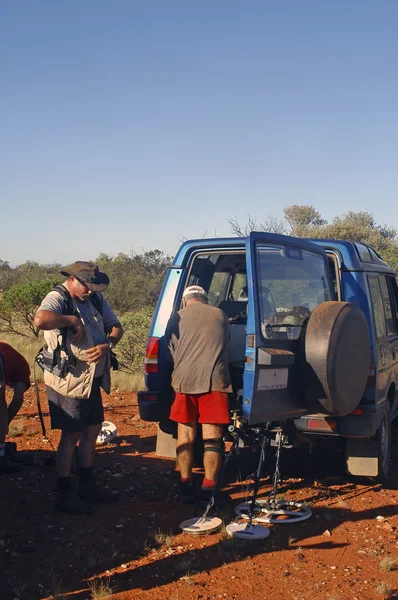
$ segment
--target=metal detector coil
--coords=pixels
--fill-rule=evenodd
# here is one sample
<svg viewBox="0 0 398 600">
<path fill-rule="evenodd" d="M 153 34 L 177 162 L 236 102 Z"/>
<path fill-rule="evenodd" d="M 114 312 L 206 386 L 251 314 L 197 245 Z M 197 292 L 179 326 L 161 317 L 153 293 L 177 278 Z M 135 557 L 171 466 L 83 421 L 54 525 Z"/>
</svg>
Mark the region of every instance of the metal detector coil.
<svg viewBox="0 0 398 600">
<path fill-rule="evenodd" d="M 296 502 L 278 501 L 272 507 L 267 499 L 256 500 L 256 502 L 252 517 L 252 520 L 258 523 L 283 524 L 290 524 L 306 520 L 312 516 L 312 511 L 305 505 Z M 246 502 L 238 505 L 235 510 L 236 515 L 246 520 L 250 519 L 251 502 Z"/>
<path fill-rule="evenodd" d="M 189 519 L 181 523 L 180 527 L 185 533 L 198 535 L 211 533 L 219 529 L 222 524 L 222 520 L 217 517 L 204 517 L 202 516 Z"/>
<path fill-rule="evenodd" d="M 100 445 L 110 443 L 116 438 L 117 432 L 117 427 L 112 423 L 108 421 L 104 421 L 102 424 L 102 428 L 97 438 L 96 443 Z"/>
<path fill-rule="evenodd" d="M 234 522 L 226 526 L 226 530 L 227 534 L 235 538 L 243 540 L 247 540 L 251 541 L 260 540 L 267 538 L 270 534 L 270 530 L 264 526 L 258 525 L 254 525 L 250 523 L 242 523 Z"/>
</svg>

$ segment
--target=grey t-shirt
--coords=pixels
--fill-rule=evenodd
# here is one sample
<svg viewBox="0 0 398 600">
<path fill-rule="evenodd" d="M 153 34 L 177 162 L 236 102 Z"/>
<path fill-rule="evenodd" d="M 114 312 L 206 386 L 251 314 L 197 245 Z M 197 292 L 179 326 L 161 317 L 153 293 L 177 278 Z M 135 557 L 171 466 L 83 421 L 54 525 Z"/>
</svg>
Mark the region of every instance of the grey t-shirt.
<svg viewBox="0 0 398 600">
<path fill-rule="evenodd" d="M 172 316 L 169 321 L 165 333 L 166 341 L 174 366 L 172 377 L 172 386 L 176 392 L 188 394 L 203 394 L 211 391 L 232 392 L 228 363 L 229 324 L 225 313 L 219 309 L 196 301 Z"/>
</svg>

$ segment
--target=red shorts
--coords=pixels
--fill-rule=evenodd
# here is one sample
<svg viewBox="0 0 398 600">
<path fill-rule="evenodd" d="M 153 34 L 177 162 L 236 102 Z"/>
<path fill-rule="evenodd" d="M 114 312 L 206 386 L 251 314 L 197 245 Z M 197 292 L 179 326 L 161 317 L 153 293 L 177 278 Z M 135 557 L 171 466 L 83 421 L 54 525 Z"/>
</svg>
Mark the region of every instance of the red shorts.
<svg viewBox="0 0 398 600">
<path fill-rule="evenodd" d="M 201 424 L 227 424 L 230 422 L 229 401 L 229 394 L 216 391 L 212 391 L 204 394 L 187 394 L 175 392 L 175 398 L 171 408 L 170 419 L 179 423 L 185 424 L 193 422 L 197 422 Z"/>
</svg>

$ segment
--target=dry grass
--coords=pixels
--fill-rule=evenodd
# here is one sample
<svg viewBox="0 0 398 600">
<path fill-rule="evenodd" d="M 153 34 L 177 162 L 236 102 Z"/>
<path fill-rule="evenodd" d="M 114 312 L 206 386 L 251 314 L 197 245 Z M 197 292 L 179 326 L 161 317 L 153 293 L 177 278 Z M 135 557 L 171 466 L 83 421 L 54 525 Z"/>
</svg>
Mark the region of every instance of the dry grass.
<svg viewBox="0 0 398 600">
<path fill-rule="evenodd" d="M 161 546 L 166 545 L 167 547 L 171 547 L 173 543 L 173 538 L 172 533 L 168 534 L 162 533 L 159 529 L 153 536 L 153 538 L 157 545 Z"/>
<path fill-rule="evenodd" d="M 388 572 L 393 571 L 396 564 L 396 560 L 391 557 L 387 556 L 385 556 L 379 563 L 379 567 L 380 569 Z"/>
<path fill-rule="evenodd" d="M 116 371 L 112 373 L 112 390 L 127 391 L 131 392 L 136 391 L 140 389 L 144 389 L 144 377 L 143 372 L 135 373 L 129 373 Z"/>
<path fill-rule="evenodd" d="M 299 561 L 306 561 L 305 556 L 302 551 L 301 547 L 298 547 L 295 552 L 296 556 Z"/>
<path fill-rule="evenodd" d="M 381 582 L 376 586 L 376 590 L 378 594 L 382 596 L 386 596 L 390 595 L 391 591 L 392 591 L 390 587 L 387 583 L 383 582 Z"/>
<path fill-rule="evenodd" d="M 49 596 L 49 600 L 66 600 L 67 596 L 65 595 L 65 591 L 63 585 L 63 579 L 55 573 L 54 568 L 51 571 L 51 595 Z"/>
<path fill-rule="evenodd" d="M 25 432 L 26 423 L 24 418 L 17 418 L 12 421 L 9 427 L 8 433 L 8 437 L 12 438 L 22 436 Z"/>
<path fill-rule="evenodd" d="M 101 580 L 95 578 L 89 585 L 92 600 L 108 600 L 112 596 L 113 592 L 111 587 L 109 578 Z"/>
</svg>

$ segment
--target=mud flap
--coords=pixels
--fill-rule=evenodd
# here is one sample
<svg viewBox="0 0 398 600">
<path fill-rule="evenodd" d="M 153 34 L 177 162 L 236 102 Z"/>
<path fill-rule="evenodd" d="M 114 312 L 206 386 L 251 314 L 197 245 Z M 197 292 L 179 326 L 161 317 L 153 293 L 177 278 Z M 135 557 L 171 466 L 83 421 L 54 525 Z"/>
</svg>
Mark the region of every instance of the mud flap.
<svg viewBox="0 0 398 600">
<path fill-rule="evenodd" d="M 346 467 L 347 471 L 350 475 L 362 477 L 377 477 L 379 474 L 378 447 L 378 443 L 372 439 L 351 439 L 346 441 Z"/>
<path fill-rule="evenodd" d="M 156 449 L 156 455 L 160 457 L 171 458 L 176 458 L 176 436 L 172 436 L 174 434 L 163 431 L 159 425 L 157 434 Z"/>
</svg>

